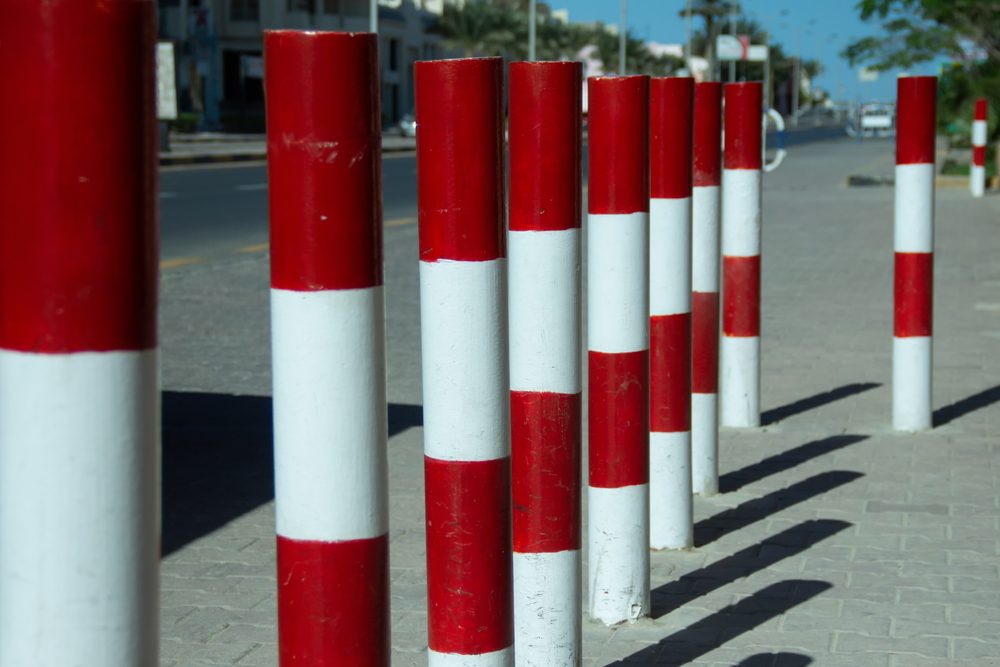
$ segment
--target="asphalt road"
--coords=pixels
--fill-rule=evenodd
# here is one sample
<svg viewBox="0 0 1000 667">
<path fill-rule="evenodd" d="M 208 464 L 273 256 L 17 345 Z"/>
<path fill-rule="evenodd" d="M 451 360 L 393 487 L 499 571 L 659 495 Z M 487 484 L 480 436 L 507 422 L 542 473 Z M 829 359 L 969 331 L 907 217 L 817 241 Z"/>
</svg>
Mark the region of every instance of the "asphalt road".
<svg viewBox="0 0 1000 667">
<path fill-rule="evenodd" d="M 268 238 L 267 182 L 266 167 L 263 163 L 213 166 L 169 167 L 161 169 L 160 182 L 161 256 L 163 269 L 203 262 L 238 253 L 265 251 Z M 415 224 L 417 212 L 416 162 L 414 152 L 385 154 L 383 161 L 384 218 L 387 229 Z M 844 137 L 842 127 L 799 128 L 786 134 L 786 147 Z M 791 159 L 794 159 L 794 148 L 790 148 Z"/>
</svg>

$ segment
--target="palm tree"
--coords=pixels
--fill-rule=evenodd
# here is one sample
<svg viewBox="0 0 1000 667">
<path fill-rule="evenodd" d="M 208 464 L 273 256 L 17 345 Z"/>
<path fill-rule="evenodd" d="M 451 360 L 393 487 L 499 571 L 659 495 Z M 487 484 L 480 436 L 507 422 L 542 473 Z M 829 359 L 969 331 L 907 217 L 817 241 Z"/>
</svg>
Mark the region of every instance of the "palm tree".
<svg viewBox="0 0 1000 667">
<path fill-rule="evenodd" d="M 526 40 L 521 37 L 527 34 L 527 26 L 518 13 L 513 12 L 506 8 L 483 2 L 471 2 L 460 8 L 450 4 L 445 5 L 444 12 L 438 20 L 436 30 L 445 37 L 444 42 L 446 46 L 461 51 L 464 56 L 503 54 L 519 51 L 518 46 Z"/>
<path fill-rule="evenodd" d="M 731 14 L 741 12 L 741 8 L 737 0 L 693 0 L 690 6 L 690 12 L 687 7 L 680 12 L 680 17 L 688 17 L 689 13 L 694 17 L 700 17 L 704 20 L 703 43 L 704 53 L 709 65 L 708 72 L 709 78 L 713 78 L 716 70 L 715 42 L 724 25 L 724 19 Z M 692 51 L 698 51 L 694 47 L 692 43 Z"/>
</svg>

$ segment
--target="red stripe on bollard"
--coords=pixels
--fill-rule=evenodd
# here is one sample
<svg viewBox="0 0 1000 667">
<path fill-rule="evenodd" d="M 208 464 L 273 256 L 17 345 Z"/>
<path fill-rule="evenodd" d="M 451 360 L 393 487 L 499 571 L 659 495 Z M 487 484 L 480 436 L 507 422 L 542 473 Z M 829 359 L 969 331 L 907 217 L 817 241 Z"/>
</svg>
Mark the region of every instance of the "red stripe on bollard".
<svg viewBox="0 0 1000 667">
<path fill-rule="evenodd" d="M 934 151 L 936 127 L 936 77 L 930 76 L 918 76 L 898 78 L 896 160 L 896 165 L 930 163 L 934 162 Z"/>
<path fill-rule="evenodd" d="M 722 135 L 722 84 L 715 82 L 702 82 L 695 85 L 694 102 L 693 135 L 693 186 L 716 186 L 720 184 L 722 155 L 721 149 Z"/>
<path fill-rule="evenodd" d="M 648 351 L 608 354 L 590 351 L 588 369 L 590 381 L 588 406 L 590 415 L 589 430 L 589 485 L 595 487 L 614 488 L 648 483 Z"/>
<path fill-rule="evenodd" d="M 717 393 L 718 377 L 719 306 L 719 292 L 694 292 L 692 296 L 692 393 L 713 394 Z"/>
<path fill-rule="evenodd" d="M 483 461 L 443 461 L 425 456 L 426 515 L 428 560 L 427 582 L 429 611 L 428 644 L 435 652 L 466 655 L 493 653 L 512 646 L 511 604 L 510 501 L 510 461 L 506 458 Z"/>
<path fill-rule="evenodd" d="M 933 253 L 908 253 L 896 252 L 894 260 L 894 336 L 899 337 L 932 336 L 932 305 Z"/>
<path fill-rule="evenodd" d="M 156 88 L 156 3 L 149 1 L 76 0 L 55 2 L 8 0 L 0 3 L 0 243 L 0 637 L 0 666 L 80 665 L 150 665 L 159 664 L 160 462 L 160 399 L 157 324 L 158 262 Z"/>
<path fill-rule="evenodd" d="M 0 226 L 0 342 L 4 349 L 40 353 L 150 349 L 156 346 L 158 239 L 156 219 L 157 165 L 146 158 L 156 150 L 155 89 L 148 86 L 152 77 L 155 6 L 148 2 L 102 3 L 92 0 L 52 4 L 13 0 L 3 4 L 4 99 L 19 101 L 4 108 L 0 142 L 7 160 L 0 182 L 0 205 L 6 224 Z M 86 54 L 87 67 L 79 68 L 79 54 Z"/>
<path fill-rule="evenodd" d="M 582 204 L 580 199 L 581 159 L 581 114 L 580 110 L 582 69 L 580 63 L 562 62 L 517 62 L 510 65 L 510 101 L 511 111 L 509 120 L 510 154 L 510 206 L 509 215 L 511 231 L 554 231 L 581 227 Z"/>
<path fill-rule="evenodd" d="M 266 92 L 270 191 L 272 352 L 274 382 L 275 500 L 278 553 L 279 654 L 282 665 L 390 664 L 390 638 L 386 447 L 387 442 L 382 275 L 380 121 L 378 86 L 377 37 L 371 34 L 287 31 L 265 32 Z"/>
<path fill-rule="evenodd" d="M 484 223 L 503 218 L 503 172 L 495 167 L 503 160 L 503 140 L 497 129 L 502 126 L 502 71 L 496 58 L 478 58 L 415 63 L 415 76 L 419 86 L 417 94 L 425 108 L 434 108 L 435 114 L 425 114 L 420 120 L 417 142 L 418 200 L 420 223 L 420 259 L 424 261 L 450 260 L 477 261 L 492 260 L 505 255 L 503 228 Z"/>
<path fill-rule="evenodd" d="M 974 120 L 987 120 L 987 116 L 988 102 L 986 98 L 978 98 L 975 103 Z"/>
<path fill-rule="evenodd" d="M 654 432 L 673 432 L 690 431 L 691 355 L 690 342 L 691 318 L 690 313 L 651 317 L 650 386 L 650 402 L 651 408 L 650 429 Z"/>
<path fill-rule="evenodd" d="M 602 77 L 589 79 L 589 170 L 591 174 L 614 175 L 610 177 L 591 178 L 588 191 L 589 213 L 596 214 L 647 212 L 649 204 L 649 178 L 648 174 L 649 154 L 649 76 L 624 76 L 620 77 Z"/>
<path fill-rule="evenodd" d="M 514 520 L 513 545 L 515 552 L 541 553 L 580 549 L 580 492 L 581 474 L 580 441 L 581 396 L 555 393 L 511 391 L 513 495 Z"/>
<path fill-rule="evenodd" d="M 382 284 L 381 193 L 380 151 L 381 123 L 378 107 L 377 40 L 366 34 L 313 36 L 297 31 L 269 31 L 266 36 L 267 60 L 268 125 L 276 129 L 268 134 L 269 189 L 272 283 L 275 288 L 301 291 L 360 288 Z"/>
<path fill-rule="evenodd" d="M 389 607 L 388 564 L 388 535 L 382 535 L 376 538 L 338 542 L 300 541 L 277 537 L 277 554 L 279 613 L 280 659 L 281 665 L 308 665 L 312 667 L 331 667 L 347 664 L 388 665 L 390 661 L 389 635 L 386 631 Z M 326 626 L 336 628 L 335 633 L 317 631 Z"/>
<path fill-rule="evenodd" d="M 986 156 L 986 146 L 973 146 L 973 156 L 972 163 L 973 165 L 982 167 L 985 166 Z"/>
<path fill-rule="evenodd" d="M 694 81 L 688 77 L 659 77 L 650 79 L 650 198 L 687 198 L 691 196 L 692 182 L 692 137 Z"/>
<path fill-rule="evenodd" d="M 724 335 L 736 337 L 752 337 L 760 335 L 760 255 L 745 257 L 723 257 L 723 282 L 727 289 L 723 294 L 723 324 L 722 328 Z"/>
<path fill-rule="evenodd" d="M 762 86 L 757 82 L 727 84 L 725 91 L 725 135 L 724 168 L 729 169 L 762 169 L 762 132 L 761 128 Z"/>
</svg>

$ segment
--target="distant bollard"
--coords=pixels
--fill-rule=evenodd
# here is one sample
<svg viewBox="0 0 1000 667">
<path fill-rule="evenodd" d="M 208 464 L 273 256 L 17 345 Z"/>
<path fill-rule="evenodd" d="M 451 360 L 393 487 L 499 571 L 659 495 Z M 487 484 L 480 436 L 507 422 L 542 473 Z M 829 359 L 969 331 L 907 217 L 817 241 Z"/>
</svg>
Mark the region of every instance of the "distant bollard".
<svg viewBox="0 0 1000 667">
<path fill-rule="evenodd" d="M 722 337 L 720 349 L 721 383 L 721 424 L 730 427 L 756 427 L 760 425 L 760 317 L 762 114 L 762 86 L 757 82 L 729 84 L 725 85 L 725 140 L 722 185 L 723 210 L 722 215 L 722 300 Z"/>
<path fill-rule="evenodd" d="M 279 652 L 281 665 L 390 664 L 386 445 L 387 441 L 381 224 L 380 143 L 377 42 L 374 34 L 283 31 L 265 33 L 271 248 L 271 291 Z"/>
<path fill-rule="evenodd" d="M 652 78 L 650 84 L 650 282 L 649 286 L 650 342 L 650 544 L 652 549 L 681 549 L 693 546 L 693 524 L 691 458 L 691 254 L 692 128 L 694 79 L 685 78 Z"/>
<path fill-rule="evenodd" d="M 159 664 L 160 457 L 159 374 L 157 331 L 158 230 L 157 225 L 157 137 L 155 92 L 156 4 L 150 1 L 75 0 L 59 2 L 10 0 L 0 3 L 0 178 L 0 665 L 133 667 Z"/>
<path fill-rule="evenodd" d="M 521 62 L 510 65 L 509 143 L 510 161 L 509 266 L 512 472 L 513 476 L 513 557 L 516 664 L 523 667 L 576 666 L 581 661 L 581 334 L 580 330 L 581 208 L 581 63 L 572 62 Z"/>
<path fill-rule="evenodd" d="M 611 625 L 649 615 L 649 404 L 648 393 L 649 335 L 648 299 L 649 169 L 649 78 L 645 76 L 595 77 L 588 80 L 589 112 L 588 320 L 588 403 L 589 463 L 588 510 L 589 613 L 592 619 Z"/>
<path fill-rule="evenodd" d="M 712 495 L 718 492 L 718 404 L 720 197 L 722 116 L 722 85 L 714 81 L 695 84 L 693 131 L 692 250 L 692 492 L 703 495 Z"/>
<path fill-rule="evenodd" d="M 985 189 L 985 167 L 987 136 L 987 98 L 976 99 L 974 118 L 972 125 L 972 161 L 970 169 L 970 189 L 974 197 L 983 197 Z"/>
<path fill-rule="evenodd" d="M 502 61 L 499 57 L 419 62 L 415 65 L 420 266 L 421 331 L 424 423 L 429 665 L 435 667 L 466 665 L 505 667 L 513 664 L 511 567 L 511 501 L 506 260 L 504 242 Z"/>
<path fill-rule="evenodd" d="M 894 240 L 895 250 L 893 375 L 893 428 L 902 431 L 914 431 L 932 428 L 932 321 L 934 214 L 936 76 L 898 78 Z"/>
</svg>

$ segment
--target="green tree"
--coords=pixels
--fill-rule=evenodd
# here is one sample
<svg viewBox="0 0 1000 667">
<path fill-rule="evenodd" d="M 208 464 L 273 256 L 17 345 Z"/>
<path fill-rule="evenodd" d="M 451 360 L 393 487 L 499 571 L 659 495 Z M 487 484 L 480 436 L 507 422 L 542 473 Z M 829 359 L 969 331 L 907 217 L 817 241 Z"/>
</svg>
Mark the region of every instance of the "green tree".
<svg viewBox="0 0 1000 667">
<path fill-rule="evenodd" d="M 438 21 L 436 30 L 444 37 L 444 42 L 447 47 L 458 50 L 466 57 L 487 54 L 518 55 L 523 48 L 518 46 L 527 41 L 527 21 L 520 14 L 505 7 L 486 2 L 470 2 L 461 7 L 449 4 L 445 5 L 444 11 Z"/>
<path fill-rule="evenodd" d="M 680 16 L 685 18 L 689 16 L 701 18 L 703 22 L 702 39 L 697 48 L 692 41 L 692 51 L 703 53 L 709 65 L 709 79 L 714 78 L 716 69 L 716 59 L 715 48 L 716 38 L 723 32 L 729 16 L 742 10 L 739 3 L 734 0 L 695 0 L 691 3 L 690 10 L 686 7 L 680 12 Z"/>
<path fill-rule="evenodd" d="M 856 5 L 862 19 L 881 23 L 882 35 L 855 40 L 842 53 L 853 65 L 864 63 L 877 70 L 908 67 L 944 56 L 952 60 L 955 65 L 943 71 L 939 81 L 938 114 L 939 126 L 966 135 L 974 99 L 983 95 L 991 100 L 991 116 L 1000 100 L 1000 3 L 996 0 L 862 0 Z M 995 122 L 991 136 L 996 140 L 1000 127 Z"/>
</svg>

